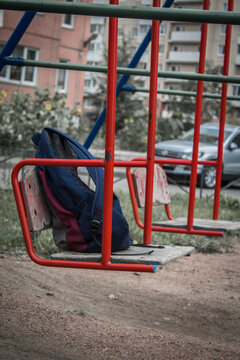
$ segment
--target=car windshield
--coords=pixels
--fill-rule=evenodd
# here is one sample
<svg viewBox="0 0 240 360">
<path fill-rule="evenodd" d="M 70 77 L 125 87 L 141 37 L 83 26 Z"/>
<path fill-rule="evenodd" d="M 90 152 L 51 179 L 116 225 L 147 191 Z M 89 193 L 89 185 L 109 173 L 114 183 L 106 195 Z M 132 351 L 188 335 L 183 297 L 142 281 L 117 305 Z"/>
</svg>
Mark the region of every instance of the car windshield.
<svg viewBox="0 0 240 360">
<path fill-rule="evenodd" d="M 218 136 L 219 132 L 218 129 L 216 129 L 205 127 L 201 127 L 200 130 L 200 142 L 202 143 L 213 144 L 217 144 L 218 142 Z M 192 129 L 187 132 L 181 137 L 181 140 L 189 141 L 193 141 L 194 129 Z M 230 131 L 226 131 L 225 129 L 224 137 L 224 141 L 226 140 L 231 133 Z"/>
</svg>

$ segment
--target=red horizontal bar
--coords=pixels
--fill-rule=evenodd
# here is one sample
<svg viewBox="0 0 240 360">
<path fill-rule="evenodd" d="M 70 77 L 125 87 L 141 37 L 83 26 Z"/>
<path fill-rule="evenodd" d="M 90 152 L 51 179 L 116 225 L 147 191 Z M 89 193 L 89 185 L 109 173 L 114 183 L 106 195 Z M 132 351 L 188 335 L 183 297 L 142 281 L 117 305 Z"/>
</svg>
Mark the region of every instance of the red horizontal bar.
<svg viewBox="0 0 240 360">
<path fill-rule="evenodd" d="M 105 167 L 105 160 L 87 159 L 89 160 L 81 159 L 47 159 L 31 158 L 29 159 L 25 159 L 14 165 L 20 170 L 22 167 L 31 165 L 44 166 L 64 166 L 68 167 L 72 166 L 81 167 Z M 138 158 L 140 159 L 136 159 L 128 161 L 114 161 L 114 167 L 146 167 L 147 163 L 146 159 L 142 158 Z M 175 159 L 155 159 L 155 162 L 161 164 L 170 164 L 186 166 L 191 166 L 191 160 Z M 198 164 L 205 165 L 213 166 L 217 164 L 217 161 L 198 161 Z"/>
</svg>

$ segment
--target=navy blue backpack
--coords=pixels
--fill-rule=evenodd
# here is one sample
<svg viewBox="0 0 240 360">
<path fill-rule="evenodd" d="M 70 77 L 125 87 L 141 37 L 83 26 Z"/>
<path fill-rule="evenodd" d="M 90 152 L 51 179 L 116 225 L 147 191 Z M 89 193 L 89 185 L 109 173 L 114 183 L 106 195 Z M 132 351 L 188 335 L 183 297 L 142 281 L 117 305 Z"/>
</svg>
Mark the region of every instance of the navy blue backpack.
<svg viewBox="0 0 240 360">
<path fill-rule="evenodd" d="M 54 240 L 58 247 L 65 250 L 80 252 L 101 252 L 102 234 L 103 201 L 104 179 L 104 172 L 103 168 L 97 167 L 88 167 L 87 170 L 95 185 L 95 191 L 91 190 L 89 186 L 81 179 L 76 167 L 37 166 L 36 169 L 42 184 L 43 190 L 52 218 L 52 227 Z M 44 128 L 41 133 L 34 133 L 32 140 L 37 147 L 36 158 L 65 159 L 94 159 L 90 152 L 76 141 L 58 130 L 51 128 Z M 128 249 L 127 248 L 133 244 L 129 234 L 129 228 L 126 220 L 123 215 L 120 203 L 117 197 L 113 194 L 112 244 L 112 252 Z"/>
</svg>

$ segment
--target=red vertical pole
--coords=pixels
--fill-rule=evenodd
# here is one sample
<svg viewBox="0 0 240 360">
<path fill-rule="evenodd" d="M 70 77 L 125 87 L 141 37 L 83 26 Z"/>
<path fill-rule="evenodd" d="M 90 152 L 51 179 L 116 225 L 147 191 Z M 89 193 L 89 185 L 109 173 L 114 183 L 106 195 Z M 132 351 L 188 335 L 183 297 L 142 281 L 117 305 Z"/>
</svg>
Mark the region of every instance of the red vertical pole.
<svg viewBox="0 0 240 360">
<path fill-rule="evenodd" d="M 226 109 L 227 95 L 228 84 L 223 82 L 222 86 L 221 101 L 220 120 L 219 129 L 218 150 L 218 154 L 216 172 L 216 181 L 214 197 L 213 217 L 214 221 L 218 219 L 219 212 L 220 192 L 221 188 L 222 168 L 223 153 L 224 133 Z M 232 25 L 227 25 L 226 30 L 225 47 L 224 58 L 223 71 L 223 75 L 228 76 L 229 70 L 230 51 L 231 41 Z M 228 0 L 228 11 L 233 11 L 233 6 L 234 0 Z"/>
<path fill-rule="evenodd" d="M 116 92 L 117 64 L 117 50 L 118 28 L 118 18 L 109 18 L 109 30 L 108 53 L 108 69 L 107 92 L 106 128 L 105 153 L 105 167 L 104 190 L 103 224 L 102 245 L 102 264 L 106 265 L 110 263 L 111 255 L 112 220 L 113 190 L 114 160 L 115 127 Z M 118 0 L 110 0 L 110 5 L 118 5 Z"/>
<path fill-rule="evenodd" d="M 187 229 L 192 231 L 194 216 L 195 198 L 197 179 L 198 154 L 199 146 L 200 133 L 201 117 L 202 107 L 203 85 L 204 85 L 203 81 L 198 81 L 197 87 L 197 91 L 195 112 L 195 116 L 194 135 L 193 141 L 192 164 L 191 171 L 190 190 L 189 197 L 188 214 Z M 207 34 L 208 24 L 202 24 L 201 33 L 200 51 L 198 72 L 201 74 L 204 74 L 205 70 L 206 48 L 207 42 Z M 209 0 L 204 0 L 203 6 L 203 10 L 209 10 Z"/>
<path fill-rule="evenodd" d="M 161 21 L 157 20 L 152 21 L 151 54 L 150 88 L 149 101 L 148 126 L 148 134 L 147 157 L 146 186 L 145 203 L 144 230 L 144 244 L 151 244 L 152 211 L 153 195 L 153 183 L 154 171 L 155 149 L 156 118 L 157 104 L 157 92 L 158 70 L 159 41 L 159 30 L 160 22 Z M 160 7 L 160 0 L 153 0 L 153 7 Z"/>
</svg>

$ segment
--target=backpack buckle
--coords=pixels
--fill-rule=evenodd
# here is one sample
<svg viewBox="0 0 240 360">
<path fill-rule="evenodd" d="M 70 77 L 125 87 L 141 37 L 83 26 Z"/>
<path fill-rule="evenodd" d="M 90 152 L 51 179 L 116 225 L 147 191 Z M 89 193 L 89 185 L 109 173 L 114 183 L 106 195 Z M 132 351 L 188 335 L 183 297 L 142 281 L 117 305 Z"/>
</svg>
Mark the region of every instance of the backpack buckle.
<svg viewBox="0 0 240 360">
<path fill-rule="evenodd" d="M 92 232 L 96 232 L 98 229 L 101 223 L 99 220 L 95 219 L 93 219 L 91 223 L 91 230 Z"/>
</svg>

